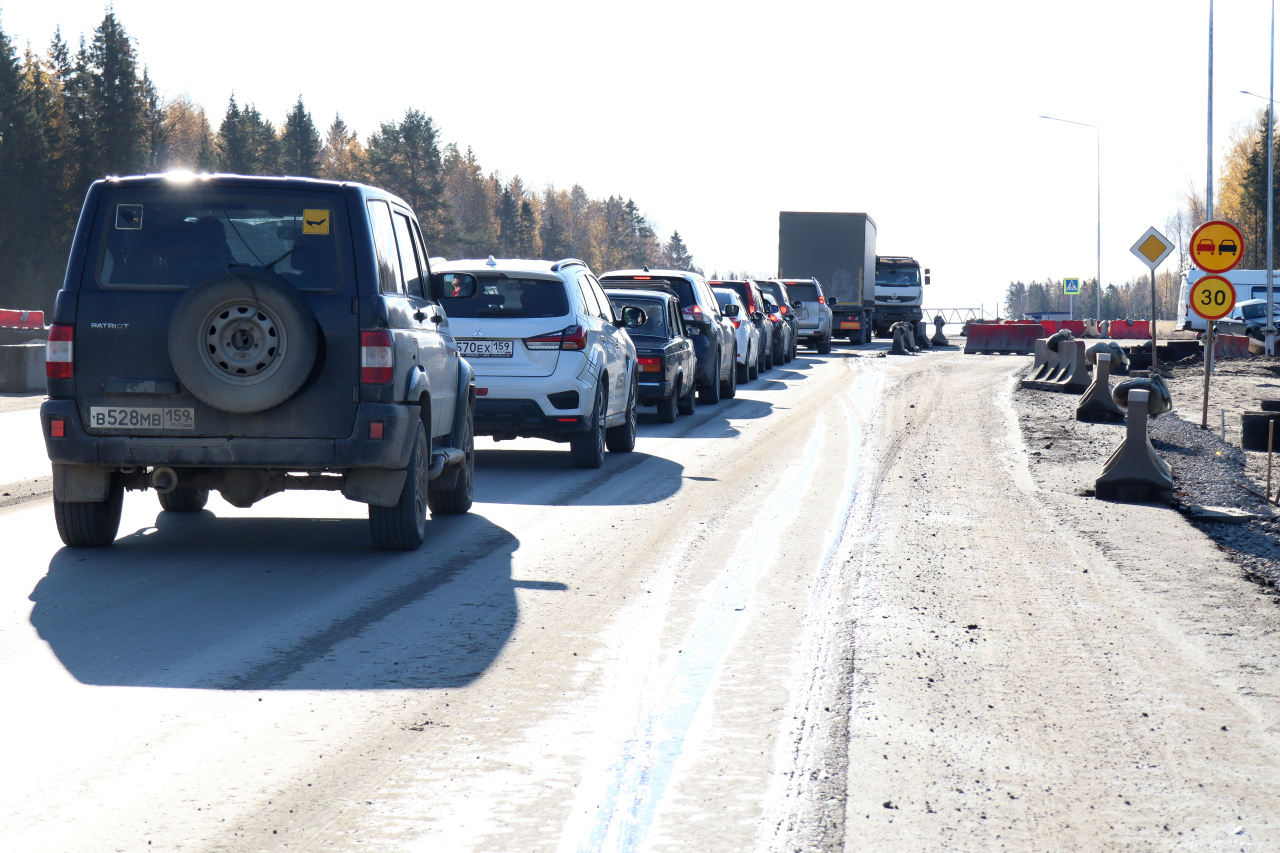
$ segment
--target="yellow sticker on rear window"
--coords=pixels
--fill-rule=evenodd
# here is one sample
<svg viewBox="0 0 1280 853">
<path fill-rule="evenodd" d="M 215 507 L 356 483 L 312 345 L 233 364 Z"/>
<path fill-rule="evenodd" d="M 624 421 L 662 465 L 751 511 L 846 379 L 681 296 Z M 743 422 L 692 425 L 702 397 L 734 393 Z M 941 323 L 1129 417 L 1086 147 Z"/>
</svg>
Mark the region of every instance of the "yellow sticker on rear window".
<svg viewBox="0 0 1280 853">
<path fill-rule="evenodd" d="M 302 233 L 306 235 L 325 235 L 329 234 L 330 211 L 326 209 L 304 209 L 303 214 L 304 223 Z"/>
</svg>

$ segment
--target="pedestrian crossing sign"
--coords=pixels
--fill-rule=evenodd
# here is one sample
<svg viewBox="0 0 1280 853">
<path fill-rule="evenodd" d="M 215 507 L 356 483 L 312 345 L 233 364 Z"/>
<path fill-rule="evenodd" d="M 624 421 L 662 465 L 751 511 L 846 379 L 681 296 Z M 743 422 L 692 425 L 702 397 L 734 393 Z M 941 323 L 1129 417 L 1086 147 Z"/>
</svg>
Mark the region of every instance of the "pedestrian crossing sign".
<svg viewBox="0 0 1280 853">
<path fill-rule="evenodd" d="M 1064 278 L 1063 283 L 1064 291 L 1064 295 L 1078 295 L 1080 292 L 1080 278 Z"/>
</svg>

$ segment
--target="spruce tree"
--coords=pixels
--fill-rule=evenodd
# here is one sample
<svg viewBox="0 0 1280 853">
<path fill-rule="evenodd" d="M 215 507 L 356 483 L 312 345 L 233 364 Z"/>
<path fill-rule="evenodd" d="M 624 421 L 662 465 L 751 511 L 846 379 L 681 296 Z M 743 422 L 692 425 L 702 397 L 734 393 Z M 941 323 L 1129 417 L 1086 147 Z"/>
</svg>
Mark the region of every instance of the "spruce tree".
<svg viewBox="0 0 1280 853">
<path fill-rule="evenodd" d="M 671 269 L 695 271 L 694 260 L 678 231 L 673 231 L 672 236 L 664 248 L 664 261 Z"/>
<path fill-rule="evenodd" d="M 110 8 L 97 29 L 88 52 L 88 68 L 89 76 L 87 114 L 92 126 L 93 142 L 81 150 L 85 172 L 90 178 L 110 174 L 135 174 L 145 169 L 148 157 L 146 134 L 146 105 L 142 82 L 138 74 L 136 54 L 128 36 Z"/>
<path fill-rule="evenodd" d="M 436 128 L 431 118 L 416 110 L 409 109 L 400 123 L 383 123 L 378 132 L 371 136 L 366 149 L 372 178 L 374 182 L 404 199 L 417 214 L 428 248 L 439 245 L 444 240 L 447 211 L 443 182 L 443 168 Z"/>
<path fill-rule="evenodd" d="M 298 100 L 287 116 L 280 135 L 280 146 L 281 150 L 280 169 L 283 174 L 306 177 L 314 177 L 320 174 L 321 162 L 321 140 L 310 114 L 306 110 L 300 94 Z"/>
</svg>

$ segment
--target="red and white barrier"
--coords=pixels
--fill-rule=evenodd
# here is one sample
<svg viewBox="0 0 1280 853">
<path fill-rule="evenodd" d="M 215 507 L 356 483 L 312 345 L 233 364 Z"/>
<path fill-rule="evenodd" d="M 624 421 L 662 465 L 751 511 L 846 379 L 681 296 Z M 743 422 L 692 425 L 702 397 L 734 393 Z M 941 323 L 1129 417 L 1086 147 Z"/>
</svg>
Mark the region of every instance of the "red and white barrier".
<svg viewBox="0 0 1280 853">
<path fill-rule="evenodd" d="M 1251 356 L 1248 336 L 1240 336 L 1215 334 L 1214 339 L 1214 359 L 1231 358 L 1247 358 Z"/>
<path fill-rule="evenodd" d="M 1045 337 L 1044 327 L 1039 323 L 1020 322 L 1011 323 L 975 323 L 969 324 L 964 353 L 1005 353 L 1030 354 L 1034 352 L 1036 340 Z"/>
<path fill-rule="evenodd" d="M 1113 339 L 1151 340 L 1150 320 L 1113 320 L 1109 322 L 1107 336 Z"/>
<path fill-rule="evenodd" d="M 0 309 L 0 328 L 31 329 L 44 330 L 44 311 L 25 311 L 5 309 Z"/>
</svg>

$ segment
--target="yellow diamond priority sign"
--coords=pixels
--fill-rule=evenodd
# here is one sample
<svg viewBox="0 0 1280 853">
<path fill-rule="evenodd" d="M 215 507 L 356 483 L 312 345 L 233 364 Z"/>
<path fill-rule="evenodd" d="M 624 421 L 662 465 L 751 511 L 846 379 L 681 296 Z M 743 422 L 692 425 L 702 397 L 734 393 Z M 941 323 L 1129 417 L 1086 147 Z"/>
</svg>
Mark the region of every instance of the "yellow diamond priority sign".
<svg viewBox="0 0 1280 853">
<path fill-rule="evenodd" d="M 1155 270 L 1174 248 L 1173 244 L 1154 227 L 1150 227 L 1131 248 L 1131 252 L 1151 269 Z"/>
</svg>

